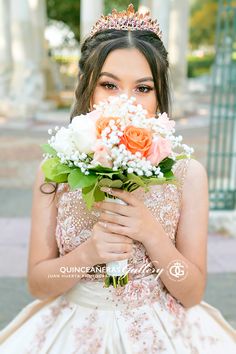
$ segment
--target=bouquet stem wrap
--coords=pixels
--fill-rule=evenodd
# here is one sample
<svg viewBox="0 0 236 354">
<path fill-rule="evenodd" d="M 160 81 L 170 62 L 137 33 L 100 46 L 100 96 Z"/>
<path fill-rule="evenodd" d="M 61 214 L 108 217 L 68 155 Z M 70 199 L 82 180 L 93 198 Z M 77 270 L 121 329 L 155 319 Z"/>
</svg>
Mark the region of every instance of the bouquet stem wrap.
<svg viewBox="0 0 236 354">
<path fill-rule="evenodd" d="M 106 264 L 107 270 L 106 272 L 105 287 L 109 287 L 111 285 L 116 288 L 118 285 L 123 286 L 127 284 L 128 282 L 128 275 L 127 271 L 128 263 L 128 259 L 123 260 L 109 262 Z M 105 197 L 105 201 L 107 201 L 124 205 L 128 205 L 124 201 L 118 198 L 115 198 Z M 114 213 L 110 211 L 105 211 L 110 214 L 114 214 Z"/>
</svg>

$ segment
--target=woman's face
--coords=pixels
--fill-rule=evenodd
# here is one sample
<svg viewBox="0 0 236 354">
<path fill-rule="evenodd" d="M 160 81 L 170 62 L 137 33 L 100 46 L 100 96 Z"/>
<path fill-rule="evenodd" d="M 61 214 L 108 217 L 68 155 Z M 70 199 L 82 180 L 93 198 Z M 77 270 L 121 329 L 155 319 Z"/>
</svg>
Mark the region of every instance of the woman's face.
<svg viewBox="0 0 236 354">
<path fill-rule="evenodd" d="M 150 115 L 155 115 L 157 108 L 157 101 L 153 79 L 150 67 L 144 55 L 138 50 L 134 48 L 130 49 L 118 49 L 111 52 L 106 59 L 102 68 L 91 102 L 91 110 L 94 104 L 98 104 L 98 102 L 104 100 L 110 96 L 113 95 L 127 94 L 129 97 L 132 96 L 136 97 L 136 102 L 142 104 L 145 109 L 147 110 Z"/>
</svg>

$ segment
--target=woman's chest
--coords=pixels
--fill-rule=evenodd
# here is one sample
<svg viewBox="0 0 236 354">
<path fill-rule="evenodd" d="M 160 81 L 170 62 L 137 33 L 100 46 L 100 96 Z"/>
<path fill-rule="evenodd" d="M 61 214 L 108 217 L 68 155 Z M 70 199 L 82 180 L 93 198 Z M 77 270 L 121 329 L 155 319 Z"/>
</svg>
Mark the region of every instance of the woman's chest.
<svg viewBox="0 0 236 354">
<path fill-rule="evenodd" d="M 63 255 L 71 251 L 91 236 L 94 224 L 99 220 L 100 211 L 94 207 L 90 210 L 87 209 L 83 199 L 81 190 L 71 191 L 66 190 L 63 192 L 63 186 L 60 186 L 58 199 L 57 201 L 58 213 L 57 217 L 56 238 L 60 254 Z M 174 244 L 175 238 L 176 230 L 180 214 L 180 197 L 178 189 L 175 185 L 167 184 L 169 185 L 155 186 L 151 186 L 150 191 L 145 193 L 142 189 L 138 189 L 132 192 L 135 197 L 143 201 L 146 207 L 150 210 L 152 214 L 160 223 L 164 229 L 167 235 L 172 241 Z M 141 263 L 148 259 L 143 245 L 138 242 L 135 242 L 134 259 L 134 263 Z"/>
</svg>

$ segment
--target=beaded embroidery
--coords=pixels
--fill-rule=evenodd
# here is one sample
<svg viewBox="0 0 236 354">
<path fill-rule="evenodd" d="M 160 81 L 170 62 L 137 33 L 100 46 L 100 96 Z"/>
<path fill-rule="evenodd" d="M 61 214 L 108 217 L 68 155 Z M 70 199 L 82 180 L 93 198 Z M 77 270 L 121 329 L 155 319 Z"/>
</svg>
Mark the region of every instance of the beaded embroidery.
<svg viewBox="0 0 236 354">
<path fill-rule="evenodd" d="M 63 183 L 58 186 L 56 194 L 56 205 L 58 209 L 56 232 L 56 239 L 61 257 L 66 254 L 88 239 L 91 235 L 93 226 L 98 220 L 100 212 L 95 208 L 90 211 L 88 211 L 82 197 L 80 189 L 71 191 L 67 183 Z M 145 193 L 141 187 L 131 193 L 137 198 L 143 200 L 144 204 L 149 208 L 154 217 L 158 219 L 169 238 L 175 245 L 175 240 L 179 217 L 180 217 L 182 190 L 188 164 L 190 160 L 178 160 L 174 166 L 174 172 L 179 181 L 177 186 L 172 184 L 154 185 L 150 187 L 150 191 Z M 129 265 L 136 269 L 142 265 L 149 271 L 145 276 L 156 270 L 152 263 L 142 243 L 134 240 L 134 256 L 129 261 Z M 103 281 L 103 274 L 87 274 L 82 278 L 99 281 Z M 138 278 L 142 277 L 141 273 L 137 272 L 131 277 Z"/>
</svg>

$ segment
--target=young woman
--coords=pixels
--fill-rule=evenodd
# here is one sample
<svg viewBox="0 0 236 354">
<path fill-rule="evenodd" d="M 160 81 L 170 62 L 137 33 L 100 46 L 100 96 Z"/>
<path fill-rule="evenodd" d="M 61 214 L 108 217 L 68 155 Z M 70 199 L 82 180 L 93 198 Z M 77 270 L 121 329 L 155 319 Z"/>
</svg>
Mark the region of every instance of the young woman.
<svg viewBox="0 0 236 354">
<path fill-rule="evenodd" d="M 132 354 L 137 353 L 222 354 L 226 349 L 228 354 L 236 353 L 236 332 L 224 318 L 218 310 L 202 300 L 206 284 L 207 270 L 208 189 L 206 171 L 200 163 L 193 159 L 178 161 L 174 166 L 176 175 L 181 183 L 177 186 L 173 185 L 152 186 L 150 191 L 146 193 L 141 189 L 130 192 L 115 190 L 109 192 L 127 203 L 125 206 L 104 201 L 88 212 L 82 199 L 81 190 L 71 191 L 66 183 L 58 185 L 52 190 L 53 184 L 44 184 L 44 176 L 39 165 L 33 190 L 32 220 L 28 267 L 28 281 L 30 293 L 37 299 L 25 307 L 0 334 L 0 353 L 41 353 L 59 354 L 86 353 Z M 143 19 L 130 5 L 126 13 L 115 13 L 98 21 L 82 46 L 79 68 L 79 82 L 75 93 L 76 99 L 71 118 L 93 109 L 93 105 L 109 96 L 124 93 L 137 99 L 151 115 L 169 111 L 168 59 L 162 40 L 158 24 L 150 19 L 148 13 Z M 124 288 L 103 287 L 105 270 L 95 272 L 91 270 L 94 265 L 103 265 L 107 262 L 127 258 L 135 271 L 129 274 L 129 282 Z"/>
</svg>

